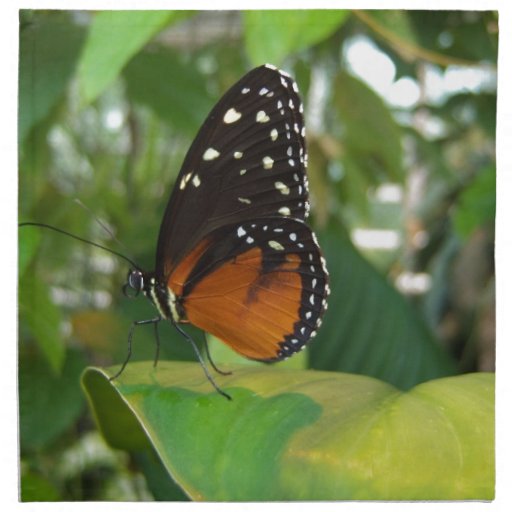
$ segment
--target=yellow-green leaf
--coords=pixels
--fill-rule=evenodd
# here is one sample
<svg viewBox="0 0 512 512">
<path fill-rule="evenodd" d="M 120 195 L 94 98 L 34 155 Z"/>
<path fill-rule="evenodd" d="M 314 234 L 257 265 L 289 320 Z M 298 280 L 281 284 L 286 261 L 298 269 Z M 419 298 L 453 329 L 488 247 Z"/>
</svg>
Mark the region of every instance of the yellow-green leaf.
<svg viewBox="0 0 512 512">
<path fill-rule="evenodd" d="M 474 374 L 430 381 L 404 393 L 390 385 L 372 378 L 347 374 L 300 370 L 285 370 L 274 367 L 260 368 L 234 367 L 232 376 L 216 376 L 218 384 L 233 397 L 230 402 L 213 390 L 197 363 L 163 362 L 154 370 L 149 362 L 129 364 L 123 374 L 112 383 L 108 380 L 117 369 L 88 368 L 83 376 L 83 383 L 101 429 L 110 445 L 137 451 L 152 443 L 169 473 L 192 499 L 212 501 L 329 500 L 413 500 L 492 499 L 494 491 L 494 382 L 492 374 Z"/>
</svg>

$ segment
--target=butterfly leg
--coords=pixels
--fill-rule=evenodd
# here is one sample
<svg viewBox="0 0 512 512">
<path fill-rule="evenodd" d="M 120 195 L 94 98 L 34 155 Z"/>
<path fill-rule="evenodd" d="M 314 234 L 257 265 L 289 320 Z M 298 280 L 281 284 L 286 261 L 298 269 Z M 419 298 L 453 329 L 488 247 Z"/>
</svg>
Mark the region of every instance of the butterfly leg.
<svg viewBox="0 0 512 512">
<path fill-rule="evenodd" d="M 204 341 L 205 351 L 209 362 L 215 371 L 220 374 L 225 376 L 233 374 L 232 373 L 231 371 L 223 371 L 219 369 L 213 361 L 211 354 L 209 350 L 208 342 L 207 339 L 206 334 L 203 330 Z"/>
<path fill-rule="evenodd" d="M 155 337 L 156 345 L 155 356 L 154 360 L 153 367 L 156 368 L 158 362 L 160 349 L 160 340 L 159 336 L 158 329 L 159 322 L 155 321 L 153 325 L 154 325 Z"/>
<path fill-rule="evenodd" d="M 231 396 L 225 392 L 218 386 L 208 370 L 202 358 L 199 350 L 195 342 L 178 324 L 171 320 L 171 321 L 174 326 L 180 333 L 192 346 L 205 375 L 217 392 L 229 400 L 232 400 Z"/>
<path fill-rule="evenodd" d="M 146 320 L 142 320 L 133 322 L 130 329 L 128 337 L 128 347 L 127 356 L 120 369 L 114 376 L 110 377 L 109 381 L 112 381 L 121 375 L 131 357 L 132 351 L 132 340 L 134 331 L 137 326 L 141 325 L 150 324 L 154 324 L 156 330 L 156 325 L 163 319 L 159 316 L 152 319 Z M 158 358 L 159 346 L 159 339 L 157 334 L 157 356 Z"/>
</svg>

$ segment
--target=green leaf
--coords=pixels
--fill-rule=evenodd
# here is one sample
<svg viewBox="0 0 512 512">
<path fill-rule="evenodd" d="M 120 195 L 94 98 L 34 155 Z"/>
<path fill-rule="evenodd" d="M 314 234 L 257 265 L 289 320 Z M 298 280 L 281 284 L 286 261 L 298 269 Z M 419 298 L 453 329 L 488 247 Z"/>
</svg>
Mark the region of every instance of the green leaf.
<svg viewBox="0 0 512 512">
<path fill-rule="evenodd" d="M 95 14 L 79 65 L 79 73 L 80 89 L 84 104 L 94 101 L 119 74 L 127 62 L 149 41 L 168 24 L 190 14 L 186 11 L 105 11 Z"/>
<path fill-rule="evenodd" d="M 47 286 L 40 280 L 37 274 L 27 273 L 20 279 L 19 286 L 19 304 L 20 324 L 24 323 L 27 325 L 50 366 L 55 373 L 59 373 L 63 365 L 65 354 L 65 347 L 62 341 L 59 330 L 61 321 L 60 311 L 50 299 Z"/>
<path fill-rule="evenodd" d="M 185 133 L 195 134 L 213 105 L 214 101 L 208 93 L 204 77 L 188 62 L 166 49 L 160 47 L 153 48 L 151 52 L 143 52 L 136 56 L 129 64 L 124 73 L 126 79 L 128 94 L 134 101 L 149 106 L 159 117 Z M 163 81 L 162 77 L 170 77 Z"/>
<path fill-rule="evenodd" d="M 68 351 L 65 361 L 60 375 L 55 375 L 45 361 L 34 354 L 23 353 L 19 364 L 19 400 L 21 449 L 26 450 L 30 449 L 35 450 L 40 449 L 57 439 L 76 419 L 83 409 L 84 403 L 83 396 L 80 391 L 79 376 L 85 365 L 85 359 L 78 351 Z"/>
<path fill-rule="evenodd" d="M 84 37 L 84 30 L 71 23 L 65 13 L 46 17 L 25 25 L 20 29 L 19 72 L 19 112 L 18 135 L 22 143 L 33 126 L 45 118 L 61 97 L 75 69 L 78 57 Z"/>
<path fill-rule="evenodd" d="M 19 259 L 18 264 L 18 270 L 19 276 L 23 276 L 26 270 L 36 253 L 41 241 L 41 233 L 36 229 L 27 226 L 19 228 L 18 243 L 18 247 L 19 251 L 18 256 Z"/>
<path fill-rule="evenodd" d="M 413 500 L 492 499 L 494 494 L 494 383 L 492 374 L 474 374 L 428 382 L 406 392 L 400 392 L 388 384 L 364 376 L 314 371 L 237 367 L 229 377 L 217 377 L 217 382 L 234 398 L 230 402 L 212 390 L 198 363 L 163 362 L 155 371 L 148 362 L 130 364 L 116 382 L 108 381 L 116 369 L 87 368 L 82 380 L 100 428 L 109 443 L 116 447 L 133 450 L 146 435 L 172 477 L 192 499 L 210 501 L 335 500 Z"/>
<path fill-rule="evenodd" d="M 289 54 L 301 51 L 327 38 L 344 22 L 349 12 L 344 10 L 304 10 L 297 9 L 293 10 L 244 11 L 244 17 L 246 50 L 253 65 L 258 65 L 268 62 L 279 66 Z"/>
<path fill-rule="evenodd" d="M 361 256 L 345 235 L 338 231 L 331 230 L 320 238 L 330 276 L 331 295 L 328 300 L 329 307 L 317 336 L 310 344 L 310 366 L 317 369 L 356 373 L 372 376 L 390 383 L 402 389 L 407 389 L 423 381 L 457 373 L 454 362 L 435 340 L 417 311 L 398 291 Z"/>
<path fill-rule="evenodd" d="M 477 228 L 483 225 L 494 223 L 496 207 L 496 172 L 495 168 L 486 168 L 479 173 L 469 187 L 464 190 L 456 207 L 454 215 L 454 223 L 457 231 L 461 237 L 466 238 Z"/>
<path fill-rule="evenodd" d="M 391 114 L 390 110 L 376 93 L 361 81 L 345 72 L 341 72 L 337 77 L 334 86 L 334 105 L 344 125 L 344 134 L 342 138 L 347 158 L 352 165 L 357 164 L 358 172 L 363 173 L 367 181 L 374 184 L 384 181 L 402 182 L 404 177 L 402 159 L 401 131 Z"/>
<path fill-rule="evenodd" d="M 392 33 L 394 37 L 402 40 L 406 43 L 413 44 L 418 44 L 417 36 L 414 30 L 414 27 L 409 18 L 407 11 L 397 10 L 374 10 L 370 11 L 366 11 L 365 15 L 374 20 L 374 23 L 377 23 L 379 28 L 383 29 Z"/>
<path fill-rule="evenodd" d="M 42 502 L 50 502 L 63 500 L 55 487 L 50 480 L 40 475 L 30 472 L 25 472 L 20 479 L 21 502 L 31 502 L 35 501 Z"/>
</svg>

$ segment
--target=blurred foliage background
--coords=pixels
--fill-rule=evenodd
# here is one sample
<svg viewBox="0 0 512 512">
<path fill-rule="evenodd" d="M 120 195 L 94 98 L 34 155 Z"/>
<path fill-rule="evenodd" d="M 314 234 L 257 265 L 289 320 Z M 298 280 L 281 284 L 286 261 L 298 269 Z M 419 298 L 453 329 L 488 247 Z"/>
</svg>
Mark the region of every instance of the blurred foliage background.
<svg viewBox="0 0 512 512">
<path fill-rule="evenodd" d="M 19 220 L 48 223 L 117 250 L 152 270 L 160 220 L 182 160 L 198 128 L 222 93 L 252 67 L 269 61 L 294 75 L 304 100 L 310 159 L 311 222 L 319 236 L 331 275 L 332 292 L 324 324 L 305 356 L 290 359 L 290 365 L 371 375 L 404 389 L 426 380 L 456 372 L 494 371 L 495 296 L 494 289 L 495 137 L 498 19 L 497 12 L 431 11 L 176 11 L 104 12 L 20 11 L 19 120 Z M 125 454 L 109 449 L 96 431 L 78 382 L 84 366 L 118 364 L 126 356 L 126 338 L 131 321 L 155 316 L 149 301 L 126 299 L 120 291 L 128 269 L 125 262 L 95 248 L 54 233 L 27 227 L 19 230 L 19 388 L 22 500 L 116 500 L 187 499 L 169 480 L 154 453 Z M 187 344 L 171 327 L 162 329 L 162 358 L 194 360 Z M 141 327 L 136 332 L 133 359 L 152 359 L 155 347 L 152 329 Z M 214 349 L 217 363 L 232 360 L 226 350 Z"/>
</svg>

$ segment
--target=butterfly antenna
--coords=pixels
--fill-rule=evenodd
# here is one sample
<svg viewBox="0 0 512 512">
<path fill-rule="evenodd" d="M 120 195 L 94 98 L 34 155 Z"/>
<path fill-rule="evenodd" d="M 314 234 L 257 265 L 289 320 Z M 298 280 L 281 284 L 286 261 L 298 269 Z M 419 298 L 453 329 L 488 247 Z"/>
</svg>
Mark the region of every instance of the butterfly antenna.
<svg viewBox="0 0 512 512">
<path fill-rule="evenodd" d="M 17 225 L 20 227 L 32 226 L 37 227 L 48 229 L 70 237 L 74 239 L 90 245 L 101 249 L 127 261 L 131 266 L 137 269 L 141 268 L 138 264 L 126 256 L 116 251 L 92 241 L 86 239 L 74 234 L 61 229 L 54 226 L 43 223 L 33 222 L 22 222 Z"/>
<path fill-rule="evenodd" d="M 113 240 L 124 250 L 128 252 L 126 246 L 118 239 L 114 233 L 111 228 L 110 228 L 95 215 L 93 211 L 84 204 L 79 198 L 74 198 L 74 202 L 84 209 L 109 236 Z"/>
</svg>

